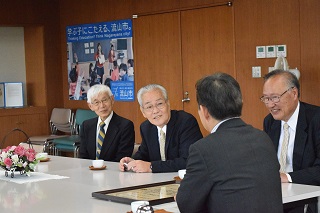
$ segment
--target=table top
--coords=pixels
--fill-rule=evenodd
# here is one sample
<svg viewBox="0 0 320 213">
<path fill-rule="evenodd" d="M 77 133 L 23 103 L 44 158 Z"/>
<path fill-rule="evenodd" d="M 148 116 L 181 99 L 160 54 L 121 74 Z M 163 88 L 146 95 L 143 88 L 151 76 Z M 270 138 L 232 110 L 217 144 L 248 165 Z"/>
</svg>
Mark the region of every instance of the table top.
<svg viewBox="0 0 320 213">
<path fill-rule="evenodd" d="M 0 212 L 18 212 L 31 213 L 44 211 L 49 213 L 62 212 L 84 212 L 88 213 L 93 212 L 102 212 L 125 213 L 130 211 L 130 205 L 103 200 L 92 197 L 92 192 L 102 191 L 107 190 L 126 187 L 173 180 L 177 173 L 142 173 L 120 172 L 118 168 L 118 163 L 110 162 L 105 162 L 107 168 L 104 170 L 90 170 L 91 160 L 64 157 L 50 156 L 50 161 L 46 162 L 40 162 L 37 167 L 37 171 L 43 173 L 69 177 L 64 179 L 56 179 L 20 184 L 7 181 L 0 181 Z M 282 184 L 283 202 L 284 203 L 320 196 L 320 187 L 295 184 Z M 175 212 L 179 212 L 175 202 L 159 205 L 154 207 L 159 209 L 164 208 L 168 211 Z M 4 176 L 4 171 L 0 171 L 0 176 Z"/>
</svg>

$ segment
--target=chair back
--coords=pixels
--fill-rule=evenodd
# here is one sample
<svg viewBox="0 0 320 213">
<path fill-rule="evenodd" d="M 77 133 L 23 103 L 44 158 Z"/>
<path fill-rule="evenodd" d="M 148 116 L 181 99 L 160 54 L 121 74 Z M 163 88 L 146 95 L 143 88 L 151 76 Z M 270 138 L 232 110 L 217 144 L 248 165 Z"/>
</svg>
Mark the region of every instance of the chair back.
<svg viewBox="0 0 320 213">
<path fill-rule="evenodd" d="M 74 126 L 74 134 L 79 134 L 80 128 L 80 127 L 84 121 L 89 119 L 97 117 L 97 114 L 94 112 L 90 110 L 82 109 L 77 109 L 75 117 Z"/>
<path fill-rule="evenodd" d="M 50 122 L 51 130 L 52 134 L 56 134 L 57 130 L 61 131 L 62 132 L 70 133 L 72 129 L 73 123 L 73 114 L 71 109 L 63 108 L 54 108 L 51 115 Z"/>
</svg>

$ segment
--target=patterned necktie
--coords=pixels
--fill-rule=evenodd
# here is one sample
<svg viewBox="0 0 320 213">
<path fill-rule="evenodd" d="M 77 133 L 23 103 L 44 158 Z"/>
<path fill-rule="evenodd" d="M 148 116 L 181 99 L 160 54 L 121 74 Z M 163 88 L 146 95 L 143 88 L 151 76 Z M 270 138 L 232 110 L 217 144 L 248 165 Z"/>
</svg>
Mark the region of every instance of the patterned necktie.
<svg viewBox="0 0 320 213">
<path fill-rule="evenodd" d="M 280 160 L 279 158 L 280 164 L 280 172 L 285 173 L 286 171 L 286 166 L 287 152 L 289 140 L 289 125 L 286 123 L 285 122 L 283 126 L 284 128 L 284 136 L 281 149 Z"/>
<path fill-rule="evenodd" d="M 161 160 L 164 161 L 166 160 L 165 155 L 165 143 L 166 137 L 164 132 L 161 128 L 160 133 L 160 150 Z"/>
<path fill-rule="evenodd" d="M 98 138 L 97 143 L 98 141 L 97 146 L 96 155 L 96 159 L 99 159 L 101 150 L 105 135 L 105 133 L 104 128 L 105 124 L 103 121 L 99 124 L 100 128 Z"/>
</svg>

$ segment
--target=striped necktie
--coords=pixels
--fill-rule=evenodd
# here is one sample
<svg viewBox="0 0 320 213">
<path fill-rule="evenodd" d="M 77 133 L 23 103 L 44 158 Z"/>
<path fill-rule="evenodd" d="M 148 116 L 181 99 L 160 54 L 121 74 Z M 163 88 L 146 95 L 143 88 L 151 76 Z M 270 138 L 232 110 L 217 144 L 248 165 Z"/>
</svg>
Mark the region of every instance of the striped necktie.
<svg viewBox="0 0 320 213">
<path fill-rule="evenodd" d="M 164 161 L 166 160 L 165 153 L 165 143 L 166 137 L 164 132 L 161 128 L 160 133 L 160 150 L 161 160 Z"/>
<path fill-rule="evenodd" d="M 99 124 L 100 128 L 98 138 L 97 143 L 98 141 L 97 146 L 96 155 L 96 159 L 99 159 L 101 150 L 105 135 L 104 126 L 105 128 L 105 124 L 103 121 Z"/>
<path fill-rule="evenodd" d="M 285 173 L 286 171 L 287 152 L 289 140 L 289 125 L 286 123 L 285 122 L 283 126 L 284 130 L 284 136 L 281 149 L 280 160 L 279 158 L 280 166 L 280 172 Z"/>
</svg>

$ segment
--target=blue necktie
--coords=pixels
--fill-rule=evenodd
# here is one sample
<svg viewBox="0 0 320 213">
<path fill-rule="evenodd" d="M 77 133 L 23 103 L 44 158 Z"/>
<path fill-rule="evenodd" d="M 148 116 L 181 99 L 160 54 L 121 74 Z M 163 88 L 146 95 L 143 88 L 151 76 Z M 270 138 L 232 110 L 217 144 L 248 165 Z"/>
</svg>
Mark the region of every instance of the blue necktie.
<svg viewBox="0 0 320 213">
<path fill-rule="evenodd" d="M 105 135 L 105 133 L 104 129 L 105 123 L 102 121 L 99 125 L 100 127 L 97 144 L 96 157 L 96 159 L 99 159 L 101 150 L 102 148 L 103 143 Z"/>
</svg>

